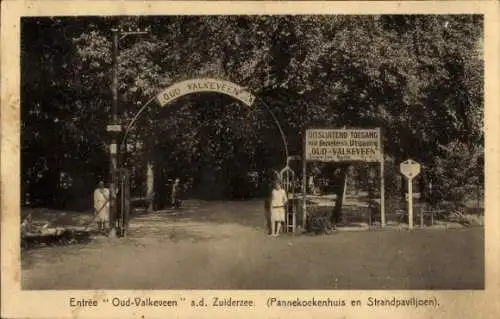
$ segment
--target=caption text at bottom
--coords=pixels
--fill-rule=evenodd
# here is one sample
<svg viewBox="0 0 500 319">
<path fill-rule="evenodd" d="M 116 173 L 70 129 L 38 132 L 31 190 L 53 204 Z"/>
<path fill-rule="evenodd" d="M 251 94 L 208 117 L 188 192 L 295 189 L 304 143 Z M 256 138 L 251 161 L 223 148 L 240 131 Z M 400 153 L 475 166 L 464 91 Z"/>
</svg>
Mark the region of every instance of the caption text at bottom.
<svg viewBox="0 0 500 319">
<path fill-rule="evenodd" d="M 69 300 L 69 307 L 90 308 L 97 308 L 104 305 L 110 305 L 114 307 L 160 308 L 184 306 L 197 307 L 218 307 L 237 308 L 254 307 L 259 306 L 253 299 L 239 299 L 231 297 L 204 297 L 189 299 L 182 297 L 171 299 L 162 299 L 147 297 L 128 297 L 124 298 L 114 297 L 105 297 L 100 300 L 89 298 L 77 298 L 71 297 Z M 429 297 L 425 298 L 411 297 L 407 298 L 393 297 L 379 298 L 381 297 L 369 297 L 364 300 L 358 299 L 320 298 L 302 298 L 298 297 L 294 298 L 268 297 L 265 306 L 268 308 L 274 308 L 327 307 L 331 308 L 354 307 L 380 307 L 401 308 L 438 307 L 439 303 L 436 297 Z"/>
</svg>

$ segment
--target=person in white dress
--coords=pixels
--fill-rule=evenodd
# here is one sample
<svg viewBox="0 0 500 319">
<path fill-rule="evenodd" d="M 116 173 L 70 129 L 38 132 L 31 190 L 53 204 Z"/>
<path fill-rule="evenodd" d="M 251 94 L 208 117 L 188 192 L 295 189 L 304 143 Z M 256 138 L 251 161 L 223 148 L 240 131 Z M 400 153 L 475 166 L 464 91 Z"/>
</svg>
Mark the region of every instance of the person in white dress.
<svg viewBox="0 0 500 319">
<path fill-rule="evenodd" d="M 180 193 L 181 187 L 180 182 L 180 178 L 176 178 L 172 186 L 171 199 L 171 204 L 172 208 L 178 208 L 181 206 Z"/>
<path fill-rule="evenodd" d="M 288 201 L 286 192 L 281 186 L 280 181 L 275 181 L 274 188 L 271 193 L 270 207 L 271 215 L 271 235 L 275 237 L 279 235 L 281 227 L 281 223 L 285 223 L 285 207 Z"/>
<path fill-rule="evenodd" d="M 104 186 L 104 182 L 100 181 L 98 185 L 93 194 L 94 208 L 94 212 L 97 220 L 99 231 L 103 231 L 109 228 L 110 204 L 110 193 L 109 189 Z"/>
</svg>

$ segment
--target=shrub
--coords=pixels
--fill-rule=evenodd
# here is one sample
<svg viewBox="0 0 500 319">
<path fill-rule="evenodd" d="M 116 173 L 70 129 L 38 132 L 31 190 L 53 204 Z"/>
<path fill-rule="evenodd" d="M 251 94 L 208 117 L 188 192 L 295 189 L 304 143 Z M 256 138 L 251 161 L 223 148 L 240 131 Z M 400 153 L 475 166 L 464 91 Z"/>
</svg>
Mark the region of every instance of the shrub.
<svg viewBox="0 0 500 319">
<path fill-rule="evenodd" d="M 440 146 L 441 154 L 438 154 L 433 158 L 432 163 L 428 169 L 428 175 L 429 179 L 432 183 L 432 190 L 430 200 L 433 204 L 442 201 L 448 201 L 452 203 L 456 206 L 463 206 L 466 201 L 471 199 L 471 194 L 477 194 L 477 190 L 482 188 L 482 184 L 484 180 L 484 150 L 482 146 L 478 145 L 469 145 L 459 142 L 453 142 L 445 146 Z"/>
</svg>

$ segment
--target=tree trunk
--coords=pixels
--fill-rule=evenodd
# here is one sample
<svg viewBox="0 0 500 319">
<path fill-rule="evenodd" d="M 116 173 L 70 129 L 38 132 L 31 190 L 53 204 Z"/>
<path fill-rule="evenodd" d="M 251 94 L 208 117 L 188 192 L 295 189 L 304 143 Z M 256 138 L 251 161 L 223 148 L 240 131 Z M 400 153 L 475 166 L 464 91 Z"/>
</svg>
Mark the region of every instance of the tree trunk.
<svg viewBox="0 0 500 319">
<path fill-rule="evenodd" d="M 153 209 L 154 197 L 154 177 L 153 164 L 150 162 L 147 163 L 146 183 L 147 187 L 146 192 L 146 197 L 148 200 L 148 206 L 147 211 L 152 213 Z"/>
<path fill-rule="evenodd" d="M 342 215 L 342 211 L 341 211 L 343 203 L 343 199 L 345 190 L 345 183 L 348 169 L 348 165 L 343 165 L 340 169 L 340 177 L 339 182 L 340 187 L 337 188 L 336 195 L 336 200 L 335 205 L 330 215 L 328 218 L 332 223 L 333 224 L 337 224 L 341 219 Z"/>
</svg>

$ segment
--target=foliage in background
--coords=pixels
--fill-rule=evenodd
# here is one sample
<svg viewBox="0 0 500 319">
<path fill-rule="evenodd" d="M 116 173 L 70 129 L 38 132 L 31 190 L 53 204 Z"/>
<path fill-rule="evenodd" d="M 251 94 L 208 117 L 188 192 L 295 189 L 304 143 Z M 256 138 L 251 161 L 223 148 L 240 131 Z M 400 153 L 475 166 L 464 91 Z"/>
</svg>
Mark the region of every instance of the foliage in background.
<svg viewBox="0 0 500 319">
<path fill-rule="evenodd" d="M 21 86 L 22 110 L 22 195 L 29 194 L 31 202 L 43 205 L 64 206 L 56 198 L 84 198 L 83 194 L 89 194 L 98 177 L 107 177 L 108 165 L 106 127 L 109 120 L 111 72 L 111 27 L 132 28 L 149 27 L 151 31 L 147 36 L 128 36 L 120 41 L 119 72 L 119 99 L 123 122 L 127 123 L 148 99 L 163 88 L 177 81 L 193 77 L 215 77 L 229 80 L 247 87 L 269 105 L 284 127 L 291 153 L 300 154 L 303 129 L 308 126 L 331 126 L 382 127 L 384 134 L 384 151 L 397 163 L 410 157 L 428 167 L 436 189 L 440 188 L 444 198 L 458 198 L 458 188 L 474 182 L 468 177 L 454 179 L 449 165 L 463 161 L 473 166 L 465 174 L 483 178 L 483 100 L 482 17 L 472 15 L 388 16 L 211 16 L 28 18 L 22 19 Z M 239 179 L 239 171 L 279 169 L 283 164 L 283 152 L 279 135 L 273 122 L 259 102 L 252 108 L 247 108 L 226 97 L 212 94 L 197 94 L 181 98 L 166 109 L 149 108 L 131 135 L 129 151 L 122 157 L 123 163 L 134 170 L 139 189 L 147 160 L 152 160 L 165 178 L 177 174 L 194 179 L 200 184 L 223 185 L 225 195 Z"/>
<path fill-rule="evenodd" d="M 471 146 L 458 142 L 454 142 L 445 147 L 441 147 L 441 154 L 435 156 L 429 170 L 428 177 L 433 181 L 438 181 L 432 188 L 432 202 L 447 201 L 451 202 L 456 206 L 461 206 L 466 200 L 470 201 L 481 189 L 484 182 L 484 149 L 475 145 Z"/>
</svg>

